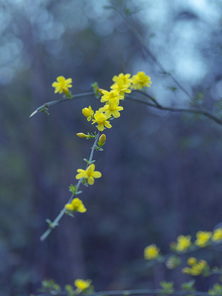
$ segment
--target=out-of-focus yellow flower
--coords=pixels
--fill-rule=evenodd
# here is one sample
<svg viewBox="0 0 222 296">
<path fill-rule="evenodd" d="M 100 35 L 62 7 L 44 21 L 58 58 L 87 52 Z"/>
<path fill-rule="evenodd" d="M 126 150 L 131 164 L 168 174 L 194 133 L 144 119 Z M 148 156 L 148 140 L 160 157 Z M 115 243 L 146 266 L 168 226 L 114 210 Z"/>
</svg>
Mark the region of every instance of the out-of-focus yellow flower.
<svg viewBox="0 0 222 296">
<path fill-rule="evenodd" d="M 199 247 L 205 247 L 208 243 L 212 235 L 212 233 L 210 232 L 202 231 L 198 231 L 196 234 L 196 238 L 195 245 Z"/>
<path fill-rule="evenodd" d="M 195 257 L 189 257 L 187 261 L 187 264 L 191 266 L 195 264 L 196 264 L 197 260 Z"/>
<path fill-rule="evenodd" d="M 178 235 L 177 242 L 177 243 L 175 247 L 175 250 L 179 252 L 183 252 L 187 250 L 191 245 L 191 236 L 187 235 L 189 236 L 180 235 L 179 237 Z"/>
<path fill-rule="evenodd" d="M 87 109 L 87 107 L 83 109 L 82 110 L 83 115 L 86 117 L 87 117 L 87 119 L 89 122 L 92 118 L 94 114 L 94 112 L 91 107 L 90 105 Z"/>
<path fill-rule="evenodd" d="M 144 250 L 144 258 L 147 260 L 151 260 L 157 258 L 159 255 L 159 248 L 156 248 L 158 247 L 154 244 L 147 246 Z"/>
<path fill-rule="evenodd" d="M 92 281 L 91 280 L 87 280 L 77 279 L 74 282 L 74 284 L 77 288 L 75 292 L 78 294 L 85 291 L 86 290 L 90 287 Z"/>
<path fill-rule="evenodd" d="M 150 86 L 152 82 L 151 83 L 151 78 L 143 72 L 139 72 L 135 75 L 133 75 L 132 80 L 133 86 L 132 84 L 132 89 L 136 89 L 139 90 L 145 87 L 150 87 Z"/>
<path fill-rule="evenodd" d="M 95 164 L 92 164 L 88 166 L 86 170 L 80 169 L 77 170 L 78 174 L 76 175 L 76 179 L 80 179 L 83 178 L 87 179 L 87 181 L 89 185 L 93 185 L 94 183 L 94 178 L 100 178 L 102 176 L 101 172 L 97 171 L 95 171 Z"/>
<path fill-rule="evenodd" d="M 74 198 L 71 203 L 66 204 L 65 207 L 68 211 L 78 212 L 83 213 L 87 211 L 82 201 L 78 198 Z"/>
<path fill-rule="evenodd" d="M 215 242 L 222 240 L 222 228 L 217 228 L 219 229 L 216 229 L 213 233 L 211 240 Z"/>
<path fill-rule="evenodd" d="M 57 81 L 52 83 L 52 85 L 55 89 L 55 93 L 63 93 L 67 95 L 69 92 L 68 88 L 71 88 L 72 86 L 72 80 L 71 78 L 65 79 L 66 78 L 62 76 L 58 76 L 60 77 L 57 77 Z"/>
<path fill-rule="evenodd" d="M 187 267 L 183 268 L 182 272 L 188 274 L 195 276 L 197 276 L 203 273 L 206 273 L 209 268 L 209 267 L 206 261 L 205 260 L 201 260 L 195 263 L 190 267 Z"/>
</svg>

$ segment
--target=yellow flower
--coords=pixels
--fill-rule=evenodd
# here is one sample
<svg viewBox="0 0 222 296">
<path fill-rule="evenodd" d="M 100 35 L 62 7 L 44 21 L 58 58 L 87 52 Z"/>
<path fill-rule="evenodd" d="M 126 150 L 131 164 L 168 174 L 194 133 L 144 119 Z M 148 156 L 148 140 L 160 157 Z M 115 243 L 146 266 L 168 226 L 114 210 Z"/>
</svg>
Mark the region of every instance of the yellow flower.
<svg viewBox="0 0 222 296">
<path fill-rule="evenodd" d="M 222 228 L 219 228 L 214 231 L 211 240 L 212 238 L 212 241 L 216 242 L 222 240 Z"/>
<path fill-rule="evenodd" d="M 94 178 L 100 178 L 102 176 L 101 172 L 97 171 L 95 171 L 95 166 L 96 165 L 92 164 L 88 166 L 86 170 L 80 169 L 77 170 L 78 174 L 76 175 L 76 179 L 80 179 L 83 178 L 87 179 L 87 181 L 89 185 L 93 185 L 94 183 Z"/>
<path fill-rule="evenodd" d="M 154 244 L 147 246 L 144 250 L 144 258 L 147 260 L 151 260 L 157 258 L 159 255 L 159 248 L 156 248 L 158 247 Z"/>
<path fill-rule="evenodd" d="M 111 128 L 112 127 L 110 123 L 107 119 L 108 119 L 106 115 L 103 113 L 99 111 L 96 111 L 95 116 L 94 114 L 93 124 L 96 123 L 98 123 L 97 127 L 99 131 L 103 131 L 104 130 L 104 126 L 108 128 Z"/>
<path fill-rule="evenodd" d="M 118 80 L 117 82 L 113 84 L 110 88 L 114 90 L 118 91 L 121 96 L 124 96 L 125 93 L 131 93 L 130 84 L 126 84 L 122 81 L 124 80 Z"/>
<path fill-rule="evenodd" d="M 107 90 L 103 90 L 101 91 L 103 95 L 101 98 L 101 102 L 105 102 L 109 101 L 108 102 L 112 100 L 120 100 L 124 99 L 124 97 L 122 94 L 121 96 L 118 90 L 105 91 Z"/>
<path fill-rule="evenodd" d="M 83 213 L 87 211 L 84 205 L 80 199 L 78 198 L 74 198 L 71 203 L 66 204 L 65 207 L 68 211 L 78 212 Z"/>
<path fill-rule="evenodd" d="M 90 105 L 88 108 L 86 108 L 82 109 L 82 112 L 85 117 L 87 117 L 87 119 L 89 122 L 92 118 L 94 114 L 94 112 L 91 107 Z"/>
<path fill-rule="evenodd" d="M 205 247 L 208 243 L 210 239 L 212 234 L 211 232 L 199 231 L 196 234 L 196 238 L 195 245 L 199 247 Z"/>
<path fill-rule="evenodd" d="M 180 235 L 179 237 L 178 235 L 177 241 L 176 248 L 175 246 L 176 251 L 182 252 L 187 250 L 191 245 L 191 236 L 187 235 L 189 236 Z"/>
<path fill-rule="evenodd" d="M 91 280 L 87 280 L 77 279 L 74 281 L 74 284 L 77 288 L 75 292 L 77 293 L 77 294 L 82 292 L 86 290 L 90 287 L 92 281 Z"/>
<path fill-rule="evenodd" d="M 145 87 L 150 87 L 151 82 L 151 78 L 143 72 L 138 72 L 137 74 L 132 77 L 132 81 L 133 83 L 132 87 L 133 89 L 137 89 L 139 90 Z"/>
<path fill-rule="evenodd" d="M 119 106 L 119 101 L 117 100 L 113 100 L 111 101 L 110 101 L 103 107 L 98 110 L 101 112 L 105 112 L 105 114 L 107 117 L 108 118 L 112 116 L 115 118 L 121 117 L 120 116 L 119 110 L 120 111 L 124 110 L 123 109 L 123 107 Z"/>
<path fill-rule="evenodd" d="M 66 79 L 62 76 L 58 76 L 60 77 L 57 77 L 57 82 L 53 82 L 52 85 L 55 89 L 55 93 L 61 93 L 68 94 L 69 92 L 68 88 L 71 88 L 72 86 L 72 79 L 70 78 Z"/>
</svg>

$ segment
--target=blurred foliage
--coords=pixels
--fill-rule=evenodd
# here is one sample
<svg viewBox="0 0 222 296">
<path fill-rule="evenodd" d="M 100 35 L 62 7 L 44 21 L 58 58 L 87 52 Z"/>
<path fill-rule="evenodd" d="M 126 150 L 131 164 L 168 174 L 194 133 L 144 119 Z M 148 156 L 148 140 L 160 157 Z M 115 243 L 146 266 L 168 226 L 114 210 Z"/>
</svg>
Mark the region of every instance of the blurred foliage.
<svg viewBox="0 0 222 296">
<path fill-rule="evenodd" d="M 88 155 L 90 143 L 76 137 L 76 132 L 88 132 L 88 124 L 81 114 L 82 107 L 99 103 L 93 98 L 85 98 L 55 106 L 50 109 L 50 117 L 42 112 L 29 120 L 29 116 L 39 105 L 56 98 L 51 85 L 57 76 L 62 75 L 73 78 L 73 94 L 91 89 L 90 84 L 97 81 L 100 87 L 108 89 L 113 76 L 121 72 L 134 73 L 139 70 L 144 71 L 151 76 L 153 84 L 149 92 L 165 105 L 204 107 L 211 111 L 220 112 L 222 83 L 221 68 L 222 55 L 221 20 L 221 3 L 204 0 L 202 6 L 175 1 L 94 1 L 90 0 L 38 1 L 10 1 L 0 3 L 0 54 L 1 107 L 0 112 L 0 176 L 1 188 L 0 211 L 0 284 L 2 295 L 24 296 L 36 290 L 42 279 L 53 278 L 62 285 L 73 282 L 74 278 L 91 278 L 97 290 L 139 287 L 156 287 L 160 281 L 174 280 L 179 287 L 183 280 L 175 271 L 166 275 L 163 267 L 157 267 L 153 274 L 147 272 L 142 259 L 144 246 L 155 241 L 163 250 L 180 234 L 194 234 L 198 229 L 211 230 L 221 219 L 221 187 L 222 181 L 221 160 L 221 126 L 199 116 L 172 113 L 148 108 L 130 101 L 125 101 L 121 118 L 113 124 L 113 129 L 107 132 L 107 139 L 103 152 L 96 154 L 97 164 L 103 174 L 103 179 L 84 192 L 84 201 L 88 210 L 83 216 L 65 217 L 60 226 L 45 243 L 40 243 L 39 238 L 47 226 L 45 218 L 53 219 L 69 198 L 68 186 L 73 182 L 76 171 L 83 163 L 82 159 Z M 163 72 L 160 65 L 172 73 L 191 95 L 190 99 L 167 72 Z M 208 285 L 206 281 L 198 283 L 203 289 Z M 220 250 L 216 250 L 216 259 L 220 260 Z"/>
</svg>

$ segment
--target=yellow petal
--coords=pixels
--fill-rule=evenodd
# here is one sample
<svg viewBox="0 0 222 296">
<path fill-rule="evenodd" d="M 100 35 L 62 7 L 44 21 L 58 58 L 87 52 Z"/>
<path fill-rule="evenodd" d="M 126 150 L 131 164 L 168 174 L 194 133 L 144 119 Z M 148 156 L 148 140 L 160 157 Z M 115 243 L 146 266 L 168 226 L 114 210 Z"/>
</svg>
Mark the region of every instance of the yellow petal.
<svg viewBox="0 0 222 296">
<path fill-rule="evenodd" d="M 64 76 L 59 76 L 58 78 L 57 76 L 57 81 L 60 82 L 64 82 L 65 80 Z"/>
<path fill-rule="evenodd" d="M 78 212 L 83 213 L 87 211 L 84 205 L 83 204 L 79 207 Z"/>
<path fill-rule="evenodd" d="M 90 174 L 91 173 L 95 170 L 95 164 L 90 164 L 92 165 L 89 165 L 86 171 Z"/>
<path fill-rule="evenodd" d="M 67 210 L 72 211 L 73 210 L 73 206 L 70 204 L 66 204 L 65 207 Z"/>
<path fill-rule="evenodd" d="M 78 172 L 80 173 L 76 175 L 76 179 L 86 178 L 87 176 L 85 172 L 85 171 L 81 172 Z"/>
<path fill-rule="evenodd" d="M 100 178 L 102 176 L 101 172 L 97 171 L 94 171 L 93 176 L 95 178 Z"/>
<path fill-rule="evenodd" d="M 91 175 L 88 179 L 88 183 L 89 185 L 93 185 L 94 183 L 94 179 Z"/>
<path fill-rule="evenodd" d="M 98 124 L 98 127 L 97 127 L 99 131 L 103 131 L 104 129 L 104 125 L 102 124 Z"/>
</svg>

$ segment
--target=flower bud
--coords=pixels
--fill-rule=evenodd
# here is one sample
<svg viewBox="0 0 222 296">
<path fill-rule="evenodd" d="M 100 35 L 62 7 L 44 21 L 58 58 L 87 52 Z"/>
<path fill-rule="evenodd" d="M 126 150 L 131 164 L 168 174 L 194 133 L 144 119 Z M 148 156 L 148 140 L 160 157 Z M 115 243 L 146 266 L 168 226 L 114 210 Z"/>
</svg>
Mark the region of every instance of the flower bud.
<svg viewBox="0 0 222 296">
<path fill-rule="evenodd" d="M 187 264 L 191 266 L 197 263 L 197 259 L 194 257 L 189 257 L 187 261 Z"/>
<path fill-rule="evenodd" d="M 86 138 L 87 136 L 87 135 L 81 132 L 76 134 L 79 138 Z"/>
<path fill-rule="evenodd" d="M 104 134 L 102 134 L 99 139 L 98 143 L 101 147 L 104 143 L 105 144 L 106 139 L 106 135 Z"/>
<path fill-rule="evenodd" d="M 103 94 L 103 89 L 99 88 L 97 88 L 97 90 L 102 96 Z"/>
</svg>

